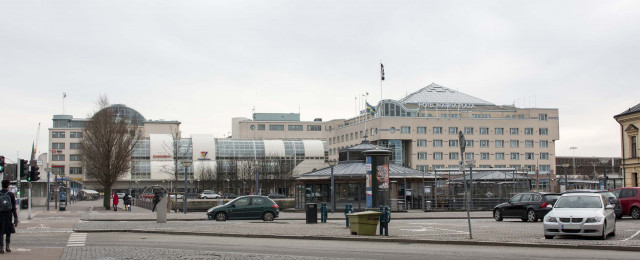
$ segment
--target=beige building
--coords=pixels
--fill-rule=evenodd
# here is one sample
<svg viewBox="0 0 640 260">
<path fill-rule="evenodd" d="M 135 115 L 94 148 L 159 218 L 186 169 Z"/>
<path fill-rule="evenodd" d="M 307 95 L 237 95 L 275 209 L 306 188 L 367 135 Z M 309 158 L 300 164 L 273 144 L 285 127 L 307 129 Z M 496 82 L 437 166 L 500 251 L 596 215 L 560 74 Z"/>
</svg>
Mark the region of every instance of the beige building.
<svg viewBox="0 0 640 260">
<path fill-rule="evenodd" d="M 613 117 L 620 125 L 622 148 L 622 167 L 624 186 L 627 187 L 638 187 L 640 182 L 639 176 L 640 168 L 640 159 L 639 155 L 638 141 L 640 122 L 640 103 L 619 114 Z"/>
</svg>

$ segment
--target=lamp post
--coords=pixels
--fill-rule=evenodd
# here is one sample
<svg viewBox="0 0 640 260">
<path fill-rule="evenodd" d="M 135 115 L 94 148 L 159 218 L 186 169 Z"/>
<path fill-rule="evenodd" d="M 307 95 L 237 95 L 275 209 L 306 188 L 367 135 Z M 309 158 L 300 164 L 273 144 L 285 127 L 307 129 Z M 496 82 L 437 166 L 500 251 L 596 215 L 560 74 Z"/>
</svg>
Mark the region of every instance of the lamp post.
<svg viewBox="0 0 640 260">
<path fill-rule="evenodd" d="M 331 213 L 334 213 L 335 209 L 335 192 L 334 167 L 337 163 L 338 162 L 334 159 L 330 160 L 329 159 L 328 163 L 331 169 Z"/>
<path fill-rule="evenodd" d="M 44 169 L 47 174 L 47 204 L 46 202 L 47 207 L 47 211 L 49 211 L 50 199 L 50 177 L 52 168 L 48 167 Z"/>
<path fill-rule="evenodd" d="M 185 184 L 184 182 L 185 188 L 184 201 L 184 214 L 187 214 L 187 175 L 187 168 L 191 166 L 192 165 L 192 161 L 190 160 L 184 160 L 180 162 L 184 169 L 184 175 Z"/>
<path fill-rule="evenodd" d="M 606 170 L 606 165 L 609 160 L 608 158 L 600 158 L 600 162 L 601 162 L 603 166 L 604 176 L 603 180 L 604 190 L 608 190 L 607 182 L 608 178 Z"/>
<path fill-rule="evenodd" d="M 563 163 L 565 164 L 562 164 L 563 169 L 564 167 L 564 173 L 565 187 L 565 191 L 568 190 L 568 179 L 567 168 L 571 165 L 568 163 Z"/>
<path fill-rule="evenodd" d="M 573 152 L 573 174 L 575 177 L 576 173 L 575 157 L 575 150 L 579 148 L 575 147 L 570 147 L 570 148 Z"/>
<path fill-rule="evenodd" d="M 260 166 L 257 162 L 255 165 L 254 163 L 255 180 L 255 187 L 254 189 L 255 195 L 260 195 L 259 188 L 259 182 L 258 167 Z"/>
</svg>

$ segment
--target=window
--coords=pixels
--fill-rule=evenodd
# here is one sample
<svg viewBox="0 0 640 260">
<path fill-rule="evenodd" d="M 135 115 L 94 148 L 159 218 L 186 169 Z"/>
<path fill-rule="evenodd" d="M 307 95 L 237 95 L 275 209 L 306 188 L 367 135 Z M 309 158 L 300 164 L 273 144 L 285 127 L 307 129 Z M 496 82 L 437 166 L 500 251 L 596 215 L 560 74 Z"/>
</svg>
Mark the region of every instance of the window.
<svg viewBox="0 0 640 260">
<path fill-rule="evenodd" d="M 57 167 L 53 167 L 52 170 L 52 174 L 55 175 L 55 174 L 60 175 L 64 175 L 65 173 L 65 168 L 63 165 L 62 167 L 58 166 Z"/>
<path fill-rule="evenodd" d="M 504 140 L 496 140 L 495 143 L 495 147 L 498 148 L 503 148 L 504 146 Z"/>
<path fill-rule="evenodd" d="M 303 126 L 301 125 L 288 125 L 288 131 L 301 131 L 303 130 Z"/>
<path fill-rule="evenodd" d="M 480 154 L 481 156 L 481 160 L 489 160 L 489 153 L 482 153 Z"/>
<path fill-rule="evenodd" d="M 358 134 L 360 133 L 356 132 L 355 133 L 355 138 L 358 139 Z"/>
<path fill-rule="evenodd" d="M 510 147 L 513 148 L 518 148 L 519 144 L 519 141 L 517 140 L 510 140 Z"/>
<path fill-rule="evenodd" d="M 533 128 L 525 128 L 525 135 L 533 135 Z"/>
<path fill-rule="evenodd" d="M 433 134 L 442 134 L 442 127 L 433 127 Z"/>
<path fill-rule="evenodd" d="M 433 146 L 436 147 L 442 147 L 443 142 L 441 141 L 443 140 L 433 140 Z"/>
<path fill-rule="evenodd" d="M 65 132 L 52 132 L 52 138 L 65 138 Z"/>
<path fill-rule="evenodd" d="M 423 152 L 421 152 L 417 154 L 418 156 L 418 160 L 426 160 L 427 158 L 427 153 Z"/>
<path fill-rule="evenodd" d="M 480 134 L 483 135 L 488 135 L 489 133 L 489 128 L 480 128 Z"/>
<path fill-rule="evenodd" d="M 459 153 L 457 152 L 453 152 L 449 153 L 449 159 L 452 160 L 458 160 L 459 158 Z"/>
<path fill-rule="evenodd" d="M 541 128 L 539 129 L 540 135 L 546 135 L 544 136 L 548 135 L 548 128 Z"/>
<path fill-rule="evenodd" d="M 528 148 L 533 148 L 534 146 L 534 141 L 532 140 L 525 140 L 525 147 Z"/>
<path fill-rule="evenodd" d="M 396 132 L 396 128 L 395 127 L 391 127 L 389 131 L 391 132 L 389 133 L 393 133 L 392 134 Z"/>
<path fill-rule="evenodd" d="M 269 130 L 272 131 L 284 131 L 284 125 L 279 124 L 277 125 L 269 125 Z"/>
<path fill-rule="evenodd" d="M 265 124 L 258 124 L 258 130 L 265 130 Z"/>
<path fill-rule="evenodd" d="M 519 130 L 517 129 L 519 128 L 510 128 L 510 134 L 513 135 L 518 135 Z"/>
<path fill-rule="evenodd" d="M 506 165 L 495 165 L 494 168 L 506 168 Z"/>
<path fill-rule="evenodd" d="M 539 114 L 539 121 L 547 121 L 547 114 Z"/>
<path fill-rule="evenodd" d="M 542 148 L 547 148 L 548 146 L 548 141 L 544 140 L 546 141 L 540 141 L 539 145 L 541 149 Z"/>
<path fill-rule="evenodd" d="M 417 169 L 418 171 L 422 171 L 424 172 L 428 171 L 428 165 L 417 165 Z"/>
<path fill-rule="evenodd" d="M 550 165 L 540 165 L 539 168 L 540 172 L 541 171 L 549 172 L 551 168 Z"/>
<path fill-rule="evenodd" d="M 472 153 L 465 153 L 465 160 L 473 160 L 474 158 L 474 154 Z"/>
<path fill-rule="evenodd" d="M 465 140 L 465 146 L 468 147 L 473 147 L 474 141 L 472 140 Z"/>
<path fill-rule="evenodd" d="M 458 132 L 457 127 L 449 127 L 449 134 L 458 134 Z"/>
<path fill-rule="evenodd" d="M 70 156 L 70 161 L 80 161 L 82 160 L 82 156 L 78 154 L 73 154 L 71 155 Z"/>
<path fill-rule="evenodd" d="M 73 174 L 82 174 L 82 168 L 80 167 L 70 167 L 70 172 L 68 173 Z"/>
<path fill-rule="evenodd" d="M 540 159 L 543 160 L 548 160 L 549 158 L 549 154 L 547 153 L 540 153 Z"/>
<path fill-rule="evenodd" d="M 495 134 L 498 135 L 503 135 L 504 133 L 504 128 L 495 128 Z"/>
<path fill-rule="evenodd" d="M 70 132 L 70 138 L 81 138 L 83 137 L 83 133 L 81 132 Z"/>
<path fill-rule="evenodd" d="M 248 198 L 243 198 L 239 199 L 234 202 L 235 206 L 245 206 L 249 205 L 250 197 L 246 197 Z"/>
<path fill-rule="evenodd" d="M 433 167 L 432 165 L 433 169 L 443 169 L 446 167 L 443 165 L 433 165 Z"/>
<path fill-rule="evenodd" d="M 516 153 L 511 153 L 510 156 L 511 160 L 519 160 L 519 153 L 515 152 Z"/>
<path fill-rule="evenodd" d="M 265 202 L 264 198 L 260 197 L 253 197 L 252 200 L 252 205 L 261 205 L 265 203 Z"/>
<path fill-rule="evenodd" d="M 65 149 L 65 143 L 52 143 L 52 149 Z"/>
<path fill-rule="evenodd" d="M 631 158 L 637 158 L 637 136 L 632 136 L 631 139 Z"/>
<path fill-rule="evenodd" d="M 458 140 L 449 140 L 449 147 L 458 147 Z"/>
<path fill-rule="evenodd" d="M 427 140 L 417 140 L 417 146 L 420 147 L 426 147 L 427 145 Z"/>
<path fill-rule="evenodd" d="M 70 149 L 80 149 L 81 147 L 81 143 L 70 143 Z"/>
<path fill-rule="evenodd" d="M 525 153 L 525 159 L 528 160 L 533 160 L 534 158 L 534 153 Z"/>
<path fill-rule="evenodd" d="M 321 131 L 321 125 L 307 125 L 307 131 Z"/>
<path fill-rule="evenodd" d="M 491 168 L 491 165 L 479 165 L 479 168 Z"/>
<path fill-rule="evenodd" d="M 465 127 L 464 130 L 464 134 L 467 135 L 472 135 L 473 133 L 473 127 Z"/>
<path fill-rule="evenodd" d="M 620 198 L 626 198 L 635 197 L 637 194 L 637 190 L 633 189 L 623 189 L 620 193 Z"/>
<path fill-rule="evenodd" d="M 52 157 L 52 161 L 65 161 L 65 155 L 61 154 L 59 155 L 57 154 L 53 154 Z"/>
<path fill-rule="evenodd" d="M 433 154 L 434 160 L 442 160 L 443 158 L 443 153 L 441 152 L 437 152 Z"/>
<path fill-rule="evenodd" d="M 426 134 L 427 130 L 427 128 L 425 127 L 417 127 L 417 133 L 420 134 Z"/>
<path fill-rule="evenodd" d="M 402 126 L 401 129 L 401 133 L 404 134 L 410 134 L 410 127 L 408 126 Z"/>
<path fill-rule="evenodd" d="M 255 130 L 255 125 L 251 125 L 250 128 L 250 130 Z"/>
<path fill-rule="evenodd" d="M 504 160 L 505 158 L 505 154 L 503 153 L 497 153 L 495 154 L 496 160 Z"/>
<path fill-rule="evenodd" d="M 486 148 L 489 147 L 489 140 L 480 140 L 480 147 Z"/>
</svg>

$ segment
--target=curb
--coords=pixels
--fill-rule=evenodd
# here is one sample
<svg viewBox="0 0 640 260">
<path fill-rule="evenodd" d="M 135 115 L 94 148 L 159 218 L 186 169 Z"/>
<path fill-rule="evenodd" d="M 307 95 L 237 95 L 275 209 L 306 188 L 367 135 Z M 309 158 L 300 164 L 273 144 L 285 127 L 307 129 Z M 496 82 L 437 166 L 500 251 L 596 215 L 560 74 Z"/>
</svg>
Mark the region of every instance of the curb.
<svg viewBox="0 0 640 260">
<path fill-rule="evenodd" d="M 429 220 L 450 219 L 468 219 L 465 217 L 408 217 L 401 218 L 392 218 L 392 220 Z M 106 222 L 113 221 L 156 221 L 157 219 L 146 218 L 144 219 L 116 219 L 110 218 L 112 219 L 80 219 L 83 221 L 102 221 Z M 209 220 L 206 218 L 202 218 L 198 219 L 167 219 L 167 221 L 204 221 Z M 304 218 L 278 218 L 275 220 L 307 220 Z M 472 217 L 469 219 L 492 219 L 492 217 Z M 326 220 L 339 220 L 343 221 L 347 219 L 343 218 L 329 218 Z"/>
<path fill-rule="evenodd" d="M 441 244 L 458 245 L 481 246 L 527 247 L 538 248 L 580 249 L 619 251 L 623 251 L 640 252 L 640 247 L 630 247 L 606 245 L 605 246 L 587 245 L 546 244 L 509 242 L 476 241 L 462 240 L 437 240 L 415 239 L 393 238 L 376 238 L 380 236 L 364 237 L 332 237 L 314 236 L 292 235 L 271 235 L 220 233 L 194 232 L 188 231 L 173 231 L 151 230 L 117 230 L 113 229 L 91 230 L 74 229 L 73 232 L 92 233 L 148 233 L 157 234 L 180 235 L 210 236 L 223 237 L 267 238 L 282 239 L 295 239 L 318 240 L 348 241 L 371 242 L 387 242 L 400 243 L 423 244 Z"/>
</svg>

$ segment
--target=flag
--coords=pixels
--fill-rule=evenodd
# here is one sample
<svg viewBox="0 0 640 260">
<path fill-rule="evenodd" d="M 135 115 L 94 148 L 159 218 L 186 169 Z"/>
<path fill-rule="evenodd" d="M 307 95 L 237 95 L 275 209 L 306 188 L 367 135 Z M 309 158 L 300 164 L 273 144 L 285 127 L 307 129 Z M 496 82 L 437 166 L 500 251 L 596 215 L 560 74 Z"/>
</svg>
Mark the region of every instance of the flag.
<svg viewBox="0 0 640 260">
<path fill-rule="evenodd" d="M 67 96 L 66 92 L 63 92 L 63 98 L 66 98 Z"/>
<path fill-rule="evenodd" d="M 369 102 L 365 102 L 366 104 L 366 113 L 371 115 L 374 116 L 375 116 L 376 108 L 368 103 Z"/>
<path fill-rule="evenodd" d="M 385 80 L 384 67 L 382 63 L 381 64 L 381 80 L 383 81 Z"/>
</svg>

